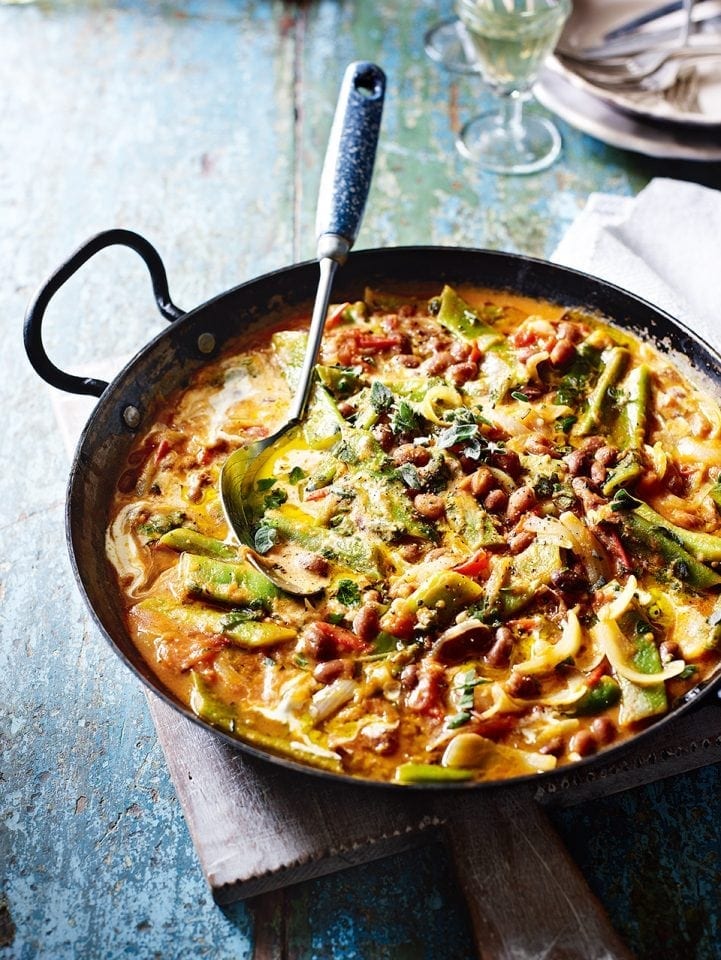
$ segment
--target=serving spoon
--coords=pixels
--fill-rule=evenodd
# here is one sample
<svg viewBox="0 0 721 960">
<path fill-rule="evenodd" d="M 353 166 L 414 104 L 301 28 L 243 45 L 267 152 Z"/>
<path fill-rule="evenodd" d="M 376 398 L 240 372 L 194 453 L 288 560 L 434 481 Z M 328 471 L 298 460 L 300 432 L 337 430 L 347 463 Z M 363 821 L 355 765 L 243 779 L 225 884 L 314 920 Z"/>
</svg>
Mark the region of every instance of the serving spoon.
<svg viewBox="0 0 721 960">
<path fill-rule="evenodd" d="M 296 390 L 284 426 L 271 435 L 238 449 L 228 457 L 220 473 L 220 495 L 226 518 L 237 539 L 248 548 L 246 559 L 285 592 L 300 596 L 310 596 L 324 587 L 327 579 L 304 568 L 295 550 L 285 551 L 273 550 L 272 557 L 258 553 L 252 514 L 248 503 L 254 480 L 260 468 L 301 426 L 310 402 L 315 366 L 320 348 L 335 272 L 345 261 L 358 233 L 371 181 L 385 93 L 386 78 L 380 67 L 368 62 L 353 62 L 345 70 L 321 175 L 316 217 L 317 251 L 320 273 L 304 357 Z"/>
</svg>

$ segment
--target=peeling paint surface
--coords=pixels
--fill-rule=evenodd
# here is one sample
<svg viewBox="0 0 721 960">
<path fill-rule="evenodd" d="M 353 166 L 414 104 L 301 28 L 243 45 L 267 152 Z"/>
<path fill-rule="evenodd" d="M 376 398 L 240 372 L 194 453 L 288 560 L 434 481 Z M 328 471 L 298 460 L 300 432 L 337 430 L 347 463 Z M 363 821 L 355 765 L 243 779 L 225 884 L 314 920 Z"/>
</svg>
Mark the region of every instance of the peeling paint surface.
<svg viewBox="0 0 721 960">
<path fill-rule="evenodd" d="M 84 239 L 101 229 L 122 225 L 148 236 L 165 258 L 173 300 L 188 309 L 240 281 L 314 254 L 315 195 L 340 77 L 346 61 L 363 58 L 379 61 L 388 74 L 389 87 L 378 166 L 358 247 L 424 243 L 471 245 L 548 256 L 592 190 L 634 195 L 653 175 L 677 176 L 721 187 L 719 168 L 652 161 L 607 147 L 561 124 L 565 153 L 556 167 L 532 177 L 504 178 L 481 173 L 457 155 L 452 144 L 458 127 L 488 102 L 477 78 L 446 75 L 423 56 L 422 36 L 451 3 L 335 0 L 295 3 L 273 0 L 53 0 L 15 5 L 0 1 L 0 290 L 3 495 L 0 504 L 0 958 L 249 958 L 259 942 L 252 905 L 215 906 L 203 879 L 138 684 L 99 638 L 75 588 L 65 548 L 63 522 L 67 458 L 53 422 L 49 396 L 25 361 L 19 334 L 24 310 L 37 284 Z M 554 820 L 618 929 L 640 958 L 718 959 L 721 940 L 721 770 L 711 768 L 557 814 Z M 432 845 L 288 890 L 279 898 L 284 934 L 276 956 L 285 960 L 465 960 L 473 955 L 467 920 L 444 848 Z M 142 266 L 130 251 L 106 251 L 59 293 L 46 317 L 47 352 L 62 367 L 131 352 L 161 329 Z"/>
</svg>

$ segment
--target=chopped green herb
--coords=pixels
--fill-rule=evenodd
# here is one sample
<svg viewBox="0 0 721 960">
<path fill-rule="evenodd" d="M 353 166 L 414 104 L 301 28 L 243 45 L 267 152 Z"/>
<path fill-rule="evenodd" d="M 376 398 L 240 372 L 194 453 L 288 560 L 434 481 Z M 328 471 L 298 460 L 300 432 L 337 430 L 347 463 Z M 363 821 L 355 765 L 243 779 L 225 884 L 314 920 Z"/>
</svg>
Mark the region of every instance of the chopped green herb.
<svg viewBox="0 0 721 960">
<path fill-rule="evenodd" d="M 533 488 L 538 499 L 549 499 L 552 495 L 554 491 L 554 482 L 552 478 L 544 477 L 539 477 Z"/>
<path fill-rule="evenodd" d="M 336 613 L 328 614 L 326 618 L 328 622 L 334 625 L 341 625 L 346 619 L 344 614 Z"/>
<path fill-rule="evenodd" d="M 420 483 L 422 489 L 434 493 L 438 493 L 446 488 L 451 478 L 451 472 L 444 456 L 440 453 L 434 453 L 431 458 L 430 462 L 424 467 L 417 471 Z"/>
<path fill-rule="evenodd" d="M 357 583 L 348 579 L 343 579 L 339 581 L 336 596 L 337 600 L 347 606 L 359 604 L 361 598 L 360 589 Z"/>
<path fill-rule="evenodd" d="M 559 382 L 555 400 L 560 405 L 577 406 L 592 374 L 598 367 L 600 363 L 600 352 L 594 348 L 583 345 L 578 349 L 576 356 L 564 375 Z"/>
<path fill-rule="evenodd" d="M 528 396 L 523 393 L 519 391 L 511 391 L 510 396 L 515 399 L 521 402 L 528 402 Z"/>
<path fill-rule="evenodd" d="M 698 671 L 698 667 L 692 664 L 688 664 L 684 669 L 678 676 L 679 679 L 684 680 L 688 679 L 695 675 Z"/>
<path fill-rule="evenodd" d="M 559 510 L 563 511 L 567 511 L 572 509 L 576 503 L 576 499 L 573 495 L 566 493 L 562 493 L 553 498 L 555 503 Z"/>
<path fill-rule="evenodd" d="M 412 490 L 420 490 L 422 485 L 418 470 L 412 463 L 403 463 L 395 472 L 402 480 L 407 487 Z"/>
<path fill-rule="evenodd" d="M 274 545 L 277 537 L 277 532 L 275 528 L 261 524 L 256 531 L 254 537 L 255 548 L 259 554 L 266 554 Z"/>
<path fill-rule="evenodd" d="M 396 434 L 411 433 L 417 430 L 419 426 L 418 416 L 409 403 L 404 400 L 399 400 L 396 404 L 390 421 L 391 430 Z"/>
<path fill-rule="evenodd" d="M 616 492 L 610 504 L 612 510 L 617 511 L 635 509 L 635 507 L 639 505 L 639 501 L 628 493 L 628 491 L 623 488 L 619 488 Z"/>
<path fill-rule="evenodd" d="M 393 404 L 394 398 L 393 394 L 389 388 L 376 379 L 372 384 L 370 394 L 370 402 L 376 412 L 381 413 L 390 409 Z"/>
<path fill-rule="evenodd" d="M 460 671 L 454 676 L 453 686 L 458 695 L 458 703 L 459 707 L 462 712 L 467 712 L 473 709 L 474 703 L 474 691 L 475 687 L 488 682 L 485 678 L 476 676 L 476 669 L 472 667 L 468 669 Z"/>
<path fill-rule="evenodd" d="M 266 509 L 276 509 L 286 502 L 288 498 L 287 492 L 281 488 L 277 488 L 264 498 L 264 505 Z"/>
<path fill-rule="evenodd" d="M 465 406 L 461 406 L 450 410 L 445 414 L 447 420 L 453 423 L 460 424 L 482 424 L 490 425 L 490 422 L 481 415 L 478 411 Z"/>
<path fill-rule="evenodd" d="M 294 485 L 298 484 L 302 480 L 306 477 L 306 473 L 299 467 L 295 465 L 290 472 L 289 477 L 289 482 Z"/>
<path fill-rule="evenodd" d="M 392 635 L 382 630 L 373 641 L 374 656 L 386 656 L 396 651 L 402 642 Z"/>
<path fill-rule="evenodd" d="M 294 655 L 294 661 L 296 665 L 302 668 L 307 667 L 308 663 L 307 658 L 300 654 Z"/>
<path fill-rule="evenodd" d="M 463 711 L 447 718 L 446 723 L 446 727 L 449 729 L 456 729 L 464 725 L 470 721 L 471 717 L 470 713 Z"/>
<path fill-rule="evenodd" d="M 266 477 L 268 478 L 263 478 L 256 481 L 256 487 L 259 492 L 263 492 L 269 490 L 274 486 L 278 479 L 274 477 Z"/>
<path fill-rule="evenodd" d="M 352 464 L 357 462 L 357 455 L 352 445 L 347 440 L 339 440 L 331 450 L 331 455 L 347 464 Z"/>
<path fill-rule="evenodd" d="M 578 420 L 577 416 L 573 415 L 569 415 L 557 418 L 556 422 L 558 425 L 560 430 L 567 433 Z"/>
<path fill-rule="evenodd" d="M 240 624 L 261 619 L 263 615 L 262 607 L 254 608 L 237 608 L 230 611 L 223 616 L 220 621 L 221 630 L 230 630 L 236 627 Z"/>
<path fill-rule="evenodd" d="M 447 449 L 456 445 L 467 443 L 471 441 L 477 440 L 479 433 L 479 426 L 475 423 L 454 423 L 450 427 L 446 428 L 439 433 L 436 438 L 436 446 L 441 449 Z"/>
<path fill-rule="evenodd" d="M 453 425 L 441 431 L 436 438 L 436 446 L 442 449 L 446 449 L 455 445 L 469 441 L 477 437 L 479 431 L 477 423 L 454 423 Z"/>
</svg>

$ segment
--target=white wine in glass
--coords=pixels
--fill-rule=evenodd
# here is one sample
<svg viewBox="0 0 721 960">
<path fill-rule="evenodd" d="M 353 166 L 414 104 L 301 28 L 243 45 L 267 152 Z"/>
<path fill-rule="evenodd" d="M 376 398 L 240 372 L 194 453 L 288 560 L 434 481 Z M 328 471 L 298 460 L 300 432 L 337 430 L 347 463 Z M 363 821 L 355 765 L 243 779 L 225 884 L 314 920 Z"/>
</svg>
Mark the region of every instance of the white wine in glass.
<svg viewBox="0 0 721 960">
<path fill-rule="evenodd" d="M 490 171 L 501 173 L 532 173 L 549 166 L 559 154 L 561 145 L 560 134 L 548 119 L 524 116 L 523 103 L 531 96 L 530 91 L 541 65 L 554 48 L 570 10 L 570 0 L 457 0 L 457 10 L 471 42 L 481 75 L 499 100 L 497 109 L 473 119 L 461 130 L 457 143 L 460 152 Z"/>
</svg>

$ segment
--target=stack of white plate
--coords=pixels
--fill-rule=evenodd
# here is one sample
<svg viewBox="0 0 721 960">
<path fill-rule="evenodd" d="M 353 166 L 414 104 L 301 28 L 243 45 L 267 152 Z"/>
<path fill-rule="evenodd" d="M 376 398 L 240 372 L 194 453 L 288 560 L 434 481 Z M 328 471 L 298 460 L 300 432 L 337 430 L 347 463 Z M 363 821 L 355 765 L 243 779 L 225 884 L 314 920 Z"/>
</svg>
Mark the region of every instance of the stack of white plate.
<svg viewBox="0 0 721 960">
<path fill-rule="evenodd" d="M 553 57 L 547 62 L 533 91 L 540 103 L 576 128 L 613 146 L 660 158 L 706 161 L 721 161 L 721 61 L 705 61 L 696 65 L 695 92 L 692 102 L 680 105 L 674 100 L 673 92 L 617 91 L 596 86 L 572 68 L 570 62 Z M 559 44 L 560 50 L 582 50 L 602 42 L 607 34 L 619 25 L 658 6 L 664 0 L 574 0 L 574 8 Z M 694 13 L 697 17 L 719 12 L 706 6 L 714 0 L 704 0 Z M 646 30 L 658 29 L 657 25 L 649 24 Z"/>
</svg>

